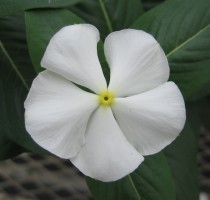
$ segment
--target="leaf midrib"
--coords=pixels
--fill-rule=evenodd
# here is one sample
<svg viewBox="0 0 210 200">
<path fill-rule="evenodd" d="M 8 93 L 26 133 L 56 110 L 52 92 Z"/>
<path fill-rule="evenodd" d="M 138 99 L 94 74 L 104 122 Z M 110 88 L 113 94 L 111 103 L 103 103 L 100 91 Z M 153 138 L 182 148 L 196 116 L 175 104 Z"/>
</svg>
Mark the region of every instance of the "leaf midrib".
<svg viewBox="0 0 210 200">
<path fill-rule="evenodd" d="M 167 57 L 168 58 L 175 53 L 184 46 L 188 44 L 189 42 L 193 40 L 198 36 L 208 29 L 209 27 L 210 29 L 210 24 L 207 25 L 199 31 L 189 38 L 176 47 L 172 50 L 166 55 Z"/>
<path fill-rule="evenodd" d="M 113 30 L 112 24 L 107 11 L 105 6 L 103 0 L 98 0 L 99 4 L 105 19 L 107 27 L 108 27 L 110 33 L 114 31 Z"/>
<path fill-rule="evenodd" d="M 132 179 L 131 175 L 128 175 L 128 177 L 131 183 L 132 187 L 133 187 L 136 194 L 138 200 L 141 200 L 140 194 L 139 194 L 137 189 Z"/>
<path fill-rule="evenodd" d="M 11 58 L 9 54 L 5 48 L 2 42 L 0 40 L 0 49 L 2 49 L 2 51 L 8 60 L 11 65 L 13 69 L 16 73 L 17 75 L 20 79 L 26 89 L 29 90 L 29 87 L 20 71 L 19 70 L 17 66 L 16 66 L 14 62 Z"/>
</svg>

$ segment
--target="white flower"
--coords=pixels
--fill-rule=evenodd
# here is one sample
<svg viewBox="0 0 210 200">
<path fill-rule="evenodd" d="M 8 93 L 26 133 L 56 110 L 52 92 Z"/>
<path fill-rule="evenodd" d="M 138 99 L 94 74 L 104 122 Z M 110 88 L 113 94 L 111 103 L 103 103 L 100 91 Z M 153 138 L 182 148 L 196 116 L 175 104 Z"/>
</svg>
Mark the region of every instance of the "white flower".
<svg viewBox="0 0 210 200">
<path fill-rule="evenodd" d="M 52 37 L 40 65 L 47 69 L 38 75 L 33 83 L 25 103 L 25 122 L 27 130 L 36 143 L 59 157 L 68 159 L 87 176 L 103 181 L 113 181 L 121 178 L 135 170 L 144 159 L 143 156 L 157 153 L 174 140 L 183 128 L 185 121 L 185 108 L 183 98 L 177 86 L 172 82 L 166 82 L 169 77 L 169 66 L 163 50 L 152 36 L 140 30 L 127 29 L 111 33 L 104 42 L 105 56 L 110 68 L 110 82 L 107 86 L 97 55 L 97 43 L 99 39 L 99 32 L 94 26 L 86 24 L 65 26 Z M 92 90 L 95 94 L 83 91 L 73 83 L 83 86 Z"/>
</svg>

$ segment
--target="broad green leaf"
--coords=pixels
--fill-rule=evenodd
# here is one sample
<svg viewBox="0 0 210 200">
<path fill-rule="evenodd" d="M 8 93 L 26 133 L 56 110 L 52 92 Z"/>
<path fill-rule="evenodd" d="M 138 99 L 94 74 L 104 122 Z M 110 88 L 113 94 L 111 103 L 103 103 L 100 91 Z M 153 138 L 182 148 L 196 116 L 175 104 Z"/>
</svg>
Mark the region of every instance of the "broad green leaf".
<svg viewBox="0 0 210 200">
<path fill-rule="evenodd" d="M 15 143 L 8 137 L 6 128 L 6 124 L 3 123 L 5 117 L 6 107 L 6 103 L 3 95 L 0 95 L 0 106 L 1 110 L 0 115 L 0 151 L 0 160 L 3 160 L 17 155 L 23 151 L 23 149 Z M 0 56 L 2 59 L 0 59 L 0 65 L 2 65 L 3 58 L 4 55 L 2 53 L 0 49 Z M 3 83 L 1 79 L 0 81 L 0 90 L 2 93 L 3 89 Z"/>
<path fill-rule="evenodd" d="M 101 182 L 88 178 L 87 177 L 87 181 L 88 185 L 96 200 L 175 200 L 175 193 L 174 189 L 173 182 L 166 158 L 162 152 L 152 156 L 147 156 L 144 162 L 140 165 L 138 169 L 128 176 L 118 181 L 109 183 L 105 183 Z"/>
<path fill-rule="evenodd" d="M 0 160 L 3 160 L 11 158 L 16 156 L 25 151 L 26 151 L 25 149 L 13 142 L 9 139 L 8 139 L 6 135 L 1 132 L 0 135 Z"/>
<path fill-rule="evenodd" d="M 192 105 L 194 113 L 197 115 L 199 122 L 201 125 L 202 126 L 203 126 L 208 130 L 210 131 L 210 95 L 209 95 L 204 98 L 199 100 L 199 101 L 194 102 L 190 102 L 191 106 Z"/>
<path fill-rule="evenodd" d="M 204 125 L 204 126 L 210 133 L 210 95 L 208 95 L 208 96 L 199 102 L 199 106 L 200 110 L 199 111 L 199 115 L 202 125 Z"/>
<path fill-rule="evenodd" d="M 199 198 L 198 178 L 197 169 L 197 162 L 198 140 L 198 136 L 200 124 L 196 114 L 194 111 L 195 105 L 191 104 L 193 105 L 188 106 L 187 112 L 188 114 L 188 118 L 185 127 L 178 138 L 170 145 L 166 148 L 164 152 L 167 157 L 174 179 L 176 190 L 176 200 L 198 200 Z"/>
<path fill-rule="evenodd" d="M 82 18 L 87 22 L 96 26 L 99 30 L 103 40 L 110 32 L 126 28 L 129 28 L 132 23 L 143 13 L 142 5 L 140 0 L 88 0 L 84 0 L 84 1 L 70 8 L 72 11 Z"/>
<path fill-rule="evenodd" d="M 28 9 L 39 8 L 57 8 L 69 6 L 75 4 L 79 2 L 81 2 L 81 0 L 0 0 L 0 17 L 8 15 L 16 14 Z"/>
<path fill-rule="evenodd" d="M 168 58 L 171 70 L 170 79 L 177 83 L 183 94 L 186 100 L 190 98 L 190 97 L 208 84 L 210 80 L 210 38 L 210 0 L 204 0 L 200 1 L 194 0 L 186 0 L 182 1 L 174 0 L 169 0 L 155 8 L 138 19 L 133 26 L 135 28 L 142 29 L 152 34 L 157 39 L 164 50 Z"/>
<path fill-rule="evenodd" d="M 143 7 L 145 11 L 147 11 L 155 7 L 164 1 L 165 0 L 142 0 Z"/>
<path fill-rule="evenodd" d="M 59 30 L 63 27 L 69 25 L 71 25 L 77 23 L 82 23 L 83 21 L 71 12 L 64 9 L 54 9 L 52 10 L 36 10 L 26 11 L 25 14 L 25 18 L 27 37 L 28 46 L 32 62 L 35 68 L 36 72 L 40 72 L 42 70 L 40 64 L 41 58 L 42 58 L 51 37 Z"/>
<path fill-rule="evenodd" d="M 201 100 L 207 96 L 210 95 L 210 81 L 206 84 L 205 85 L 205 86 L 201 88 L 198 92 L 194 93 L 190 98 L 189 101 L 193 102 Z"/>
<path fill-rule="evenodd" d="M 0 18 L 0 28 L 1 26 L 0 38 L 1 42 L 0 43 L 0 71 L 1 69 L 0 78 L 0 90 L 1 94 L 0 103 L 0 116 L 1 120 L 0 125 L 0 134 L 2 139 L 1 147 L 8 151 L 3 157 L 11 154 L 10 150 L 14 151 L 15 146 L 12 145 L 16 143 L 31 151 L 42 152 L 41 148 L 36 145 L 25 130 L 24 119 L 24 112 L 23 103 L 25 99 L 32 80 L 35 76 L 35 73 L 29 59 L 25 37 L 24 22 L 24 18 L 21 16 L 14 16 L 12 17 L 8 17 Z M 18 153 L 18 147 L 17 150 Z"/>
</svg>

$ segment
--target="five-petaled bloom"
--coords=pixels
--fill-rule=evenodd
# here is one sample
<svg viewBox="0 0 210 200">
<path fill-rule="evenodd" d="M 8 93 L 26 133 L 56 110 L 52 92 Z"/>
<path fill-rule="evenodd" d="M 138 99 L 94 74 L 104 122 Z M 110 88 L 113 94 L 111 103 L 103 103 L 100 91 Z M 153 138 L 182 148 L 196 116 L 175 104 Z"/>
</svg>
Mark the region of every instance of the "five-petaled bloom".
<svg viewBox="0 0 210 200">
<path fill-rule="evenodd" d="M 166 56 L 160 46 L 151 35 L 140 30 L 126 29 L 109 34 L 104 43 L 104 53 L 110 69 L 110 80 L 108 86 L 104 77 L 97 54 L 97 43 L 99 39 L 99 32 L 94 26 L 87 24 L 78 24 L 64 27 L 53 36 L 40 63 L 46 70 L 38 75 L 33 83 L 25 103 L 25 119 L 26 129 L 34 140 L 41 146 L 59 157 L 68 159 L 86 175 L 105 182 L 120 179 L 135 170 L 144 159 L 144 156 L 157 153 L 169 144 L 178 136 L 184 125 L 186 116 L 183 98 L 177 86 L 172 82 L 167 82 L 169 75 L 169 68 Z M 77 85 L 83 86 L 94 92 L 92 93 L 82 90 Z"/>
</svg>

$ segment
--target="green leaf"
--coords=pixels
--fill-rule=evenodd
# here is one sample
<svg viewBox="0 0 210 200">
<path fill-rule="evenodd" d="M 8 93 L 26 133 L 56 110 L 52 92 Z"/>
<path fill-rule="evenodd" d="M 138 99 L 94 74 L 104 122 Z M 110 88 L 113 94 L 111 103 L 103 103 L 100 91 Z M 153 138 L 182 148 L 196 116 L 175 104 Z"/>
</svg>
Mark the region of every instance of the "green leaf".
<svg viewBox="0 0 210 200">
<path fill-rule="evenodd" d="M 208 83 L 203 86 L 205 87 L 202 87 L 199 91 L 195 93 L 191 96 L 190 97 L 189 101 L 190 101 L 192 102 L 201 100 L 207 96 L 210 95 L 210 80 Z"/>
<path fill-rule="evenodd" d="M 147 156 L 144 162 L 140 165 L 138 169 L 128 176 L 118 181 L 113 182 L 109 183 L 105 183 L 88 178 L 87 179 L 87 183 L 96 200 L 170 200 L 175 200 L 175 193 L 173 185 L 173 181 L 171 177 L 171 173 L 169 169 L 167 161 L 163 153 L 161 152 L 157 154 L 152 156 Z"/>
<path fill-rule="evenodd" d="M 57 8 L 64 7 L 76 4 L 77 3 L 82 1 L 80 0 L 0 0 L 0 17 L 8 15 L 16 14 L 28 9 L 39 8 Z"/>
<path fill-rule="evenodd" d="M 111 32 L 117 30 L 123 29 L 125 28 L 129 28 L 132 23 L 143 13 L 142 5 L 140 0 L 128 0 L 130 1 L 124 0 L 84 0 L 84 1 L 80 3 L 75 6 L 71 7 L 71 10 L 86 21 L 87 22 L 96 26 L 99 30 L 103 39 Z"/>
<path fill-rule="evenodd" d="M 0 160 L 3 160 L 11 158 L 16 156 L 25 151 L 26 151 L 25 149 L 8 139 L 4 134 L 0 133 Z"/>
<path fill-rule="evenodd" d="M 1 42 L 0 49 L 0 67 L 1 71 L 0 78 L 0 87 L 1 91 L 0 108 L 1 112 L 0 137 L 2 139 L 0 145 L 1 150 L 0 159 L 6 158 L 10 156 L 15 148 L 18 153 L 18 149 L 16 143 L 31 151 L 42 153 L 48 153 L 37 145 L 31 138 L 25 129 L 24 120 L 24 109 L 23 104 L 25 100 L 32 81 L 35 78 L 36 74 L 31 63 L 28 52 L 26 41 L 25 27 L 24 18 L 21 16 L 8 17 L 0 18 L 0 26 L 2 30 L 0 33 Z M 51 29 L 46 29 L 48 37 L 46 41 L 45 33 L 43 40 L 39 43 L 42 43 L 41 47 L 38 43 L 33 43 L 35 48 L 34 50 L 39 60 L 40 60 L 51 37 L 57 30 L 58 26 L 55 25 L 64 26 L 73 20 L 74 24 L 76 21 L 72 18 L 72 14 L 68 15 L 69 11 L 54 10 L 46 11 L 47 15 L 43 14 L 42 18 L 37 19 L 41 21 L 47 20 L 42 25 Z M 51 27 L 46 25 L 51 21 L 53 25 Z M 37 33 L 37 30 L 42 30 L 42 27 L 36 27 L 39 29 L 33 30 Z M 42 12 L 37 11 L 40 16 Z M 51 20 L 49 16 L 54 16 Z M 55 32 L 51 31 L 54 27 Z M 39 38 L 38 33 L 35 37 Z M 35 13 L 32 10 L 31 13 Z M 33 24 L 29 24 L 33 27 Z"/>
<path fill-rule="evenodd" d="M 70 25 L 77 23 L 82 23 L 83 21 L 71 12 L 64 9 L 55 9 L 51 10 L 42 10 L 26 11 L 25 14 L 25 18 L 27 37 L 28 46 L 32 62 L 35 68 L 36 72 L 40 72 L 42 70 L 40 64 L 40 62 L 42 58 L 51 37 L 60 29 L 65 26 Z"/>
<path fill-rule="evenodd" d="M 12 17 L 8 17 L 0 18 L 0 25 L 1 29 L 0 36 L 1 41 L 0 44 L 0 90 L 1 94 L 0 103 L 0 116 L 1 120 L 0 125 L 0 136 L 2 140 L 0 144 L 2 158 L 5 158 L 13 154 L 15 147 L 18 154 L 19 151 L 15 143 L 16 143 L 23 147 L 32 151 L 43 152 L 43 150 L 35 144 L 25 129 L 24 120 L 24 112 L 23 103 L 25 99 L 30 85 L 32 80 L 36 76 L 29 58 L 25 37 L 24 20 L 23 16 L 14 16 Z"/>
<path fill-rule="evenodd" d="M 23 151 L 23 149 L 12 141 L 13 140 L 10 140 L 6 133 L 5 128 L 6 128 L 4 123 L 3 122 L 5 117 L 4 112 L 5 114 L 5 109 L 6 107 L 4 97 L 3 95 L 0 95 L 0 106 L 1 110 L 0 115 L 0 150 L 0 160 L 3 160 L 8 158 L 13 157 L 17 155 Z M 3 84 L 1 80 L 0 82 L 0 90 L 2 93 L 3 89 Z M 3 57 L 2 53 L 0 53 L 1 58 Z M 1 64 L 1 62 L 2 58 L 0 61 L 0 66 Z"/>
<path fill-rule="evenodd" d="M 152 34 L 157 39 L 164 50 L 168 58 L 171 70 L 171 74 L 170 79 L 178 84 L 185 98 L 188 99 L 194 94 L 204 87 L 210 80 L 210 38 L 210 0 L 202 0 L 202 2 L 195 0 L 190 0 L 179 1 L 169 0 L 155 8 L 141 17 L 134 23 L 133 27 L 144 30 Z"/>
<path fill-rule="evenodd" d="M 204 98 L 199 100 L 199 101 L 194 102 L 190 102 L 190 103 L 193 107 L 194 112 L 198 117 L 199 122 L 201 125 L 202 126 L 206 127 L 204 128 L 210 131 L 210 95 Z"/>
<path fill-rule="evenodd" d="M 199 102 L 199 106 L 200 110 L 199 111 L 199 115 L 202 125 L 204 125 L 205 128 L 208 129 L 209 133 L 210 131 L 210 95 L 208 96 Z"/>
<path fill-rule="evenodd" d="M 198 200 L 199 198 L 198 176 L 197 171 L 197 161 L 198 143 L 198 139 L 200 124 L 196 114 L 194 111 L 194 104 L 189 105 L 187 110 L 188 116 L 187 121 L 183 130 L 178 138 L 170 145 L 166 148 L 164 152 L 167 157 L 174 179 L 176 188 L 176 200 Z"/>
<path fill-rule="evenodd" d="M 145 11 L 147 11 L 155 7 L 164 1 L 165 0 L 142 0 L 142 3 Z"/>
</svg>

